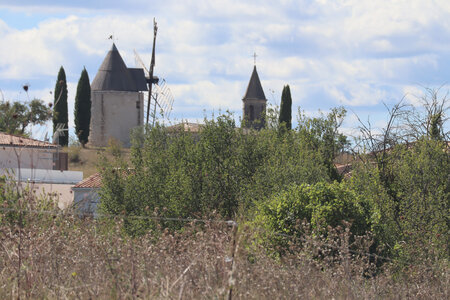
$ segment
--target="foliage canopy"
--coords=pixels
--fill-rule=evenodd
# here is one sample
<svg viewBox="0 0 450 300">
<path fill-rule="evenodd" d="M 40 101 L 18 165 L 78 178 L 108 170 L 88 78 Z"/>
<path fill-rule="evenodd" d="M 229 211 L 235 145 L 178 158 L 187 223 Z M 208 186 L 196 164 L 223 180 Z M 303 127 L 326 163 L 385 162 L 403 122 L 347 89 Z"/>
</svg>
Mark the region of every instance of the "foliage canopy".
<svg viewBox="0 0 450 300">
<path fill-rule="evenodd" d="M 34 99 L 30 102 L 25 103 L 15 102 L 0 102 L 0 131 L 11 134 L 26 135 L 26 130 L 29 125 L 42 125 L 52 118 L 52 112 L 50 108 L 44 104 L 43 100 Z"/>
</svg>

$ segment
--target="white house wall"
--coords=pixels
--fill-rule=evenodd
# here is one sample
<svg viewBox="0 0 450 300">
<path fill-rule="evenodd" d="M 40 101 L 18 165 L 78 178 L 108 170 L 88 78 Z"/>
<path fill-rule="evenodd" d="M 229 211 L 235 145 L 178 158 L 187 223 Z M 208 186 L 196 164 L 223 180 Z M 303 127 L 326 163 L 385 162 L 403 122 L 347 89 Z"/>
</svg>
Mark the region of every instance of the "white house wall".
<svg viewBox="0 0 450 300">
<path fill-rule="evenodd" d="M 24 182 L 42 183 L 65 184 L 75 184 L 79 182 L 83 179 L 83 172 L 79 171 L 66 171 L 42 169 L 16 168 L 0 168 L 0 175 L 7 175 L 11 176 L 13 180 Z"/>
<path fill-rule="evenodd" d="M 41 197 L 51 197 L 57 201 L 57 204 L 60 209 L 66 209 L 72 205 L 74 197 L 73 193 L 72 188 L 75 184 L 60 184 L 38 183 L 33 183 L 28 185 L 33 189 L 38 199 Z"/>
<path fill-rule="evenodd" d="M 0 147 L 0 169 L 5 168 L 16 168 L 41 169 L 46 169 L 53 170 L 53 154 L 56 150 L 50 149 L 18 147 Z"/>
</svg>

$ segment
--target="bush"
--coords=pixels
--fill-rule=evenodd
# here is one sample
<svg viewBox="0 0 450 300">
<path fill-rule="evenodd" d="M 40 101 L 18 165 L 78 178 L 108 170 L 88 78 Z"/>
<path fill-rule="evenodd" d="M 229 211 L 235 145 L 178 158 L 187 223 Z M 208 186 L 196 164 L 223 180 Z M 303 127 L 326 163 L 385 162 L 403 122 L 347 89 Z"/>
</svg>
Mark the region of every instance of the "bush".
<svg viewBox="0 0 450 300">
<path fill-rule="evenodd" d="M 280 238 L 284 235 L 294 236 L 302 238 L 304 230 L 301 225 L 303 221 L 309 224 L 311 230 L 316 234 L 326 234 L 327 227 L 332 227 L 343 226 L 345 220 L 351 223 L 350 230 L 353 235 L 363 235 L 370 227 L 370 223 L 364 212 L 363 208 L 359 205 L 357 196 L 353 191 L 349 190 L 345 183 L 332 182 L 332 183 L 320 182 L 312 185 L 304 184 L 291 186 L 284 191 L 276 194 L 268 201 L 261 204 L 256 215 L 255 222 L 255 226 L 264 226 L 268 234 L 266 236 L 270 241 L 272 247 L 277 248 L 281 246 L 281 250 L 284 251 L 287 245 L 282 242 L 286 239 Z"/>
<path fill-rule="evenodd" d="M 406 264 L 419 259 L 444 258 L 448 257 L 448 247 L 450 182 L 449 178 L 450 162 L 447 145 L 445 143 L 427 138 L 423 138 L 412 144 L 408 145 L 397 145 L 387 153 L 383 164 L 365 163 L 356 168 L 350 182 L 351 188 L 360 195 L 361 203 L 367 210 L 367 214 L 371 216 L 372 230 L 380 243 L 386 250 L 384 255 L 393 255 Z"/>
<path fill-rule="evenodd" d="M 67 148 L 68 152 L 69 161 L 72 163 L 77 163 L 81 161 L 81 156 L 80 154 L 81 150 L 80 146 L 72 145 Z"/>
<path fill-rule="evenodd" d="M 290 184 L 313 183 L 329 180 L 327 168 L 320 154 L 303 141 L 304 136 L 291 130 L 281 135 L 272 130 L 247 131 L 237 128 L 231 115 L 222 115 L 214 120 L 206 120 L 197 136 L 185 131 L 172 132 L 163 127 L 156 126 L 144 133 L 142 130 L 134 135 L 130 162 L 125 161 L 118 155 L 111 161 L 104 159 L 102 165 L 103 187 L 101 191 L 101 208 L 110 214 L 118 214 L 169 217 L 194 217 L 200 215 L 205 216 L 218 213 L 225 218 L 233 218 L 238 214 L 246 216 L 255 203 L 263 201 L 275 191 L 282 190 Z M 153 224 L 140 221 L 128 227 L 142 228 L 138 232 L 145 232 L 145 228 L 152 228 Z M 174 227 L 171 222 L 168 227 Z"/>
<path fill-rule="evenodd" d="M 272 130 L 266 130 L 258 133 L 254 136 L 255 141 L 246 146 L 248 149 L 241 152 L 243 156 L 243 163 L 248 164 L 252 163 L 254 165 L 249 168 L 249 176 L 251 179 L 246 186 L 242 187 L 243 199 L 247 209 L 253 207 L 257 202 L 264 201 L 274 193 L 281 191 L 293 184 L 299 185 L 305 183 L 310 184 L 314 184 L 321 181 L 329 181 L 328 170 L 322 155 L 307 143 L 303 134 L 293 131 L 288 131 L 281 135 Z M 250 141 L 253 137 L 246 137 Z"/>
</svg>

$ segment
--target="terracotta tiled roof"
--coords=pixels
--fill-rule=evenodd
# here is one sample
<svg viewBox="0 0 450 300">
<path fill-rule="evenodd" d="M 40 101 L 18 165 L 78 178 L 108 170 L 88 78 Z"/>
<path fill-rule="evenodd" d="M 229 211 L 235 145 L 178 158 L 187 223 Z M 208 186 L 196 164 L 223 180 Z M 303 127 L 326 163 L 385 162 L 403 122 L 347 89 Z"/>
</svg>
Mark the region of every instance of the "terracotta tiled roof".
<svg viewBox="0 0 450 300">
<path fill-rule="evenodd" d="M 346 177 L 347 179 L 350 175 L 351 177 L 352 169 L 353 169 L 352 164 L 335 164 L 337 171 L 340 175 Z"/>
<path fill-rule="evenodd" d="M 89 177 L 79 182 L 79 183 L 72 187 L 73 188 L 101 188 L 102 184 L 101 180 L 102 178 L 100 174 L 99 173 L 95 173 Z"/>
<path fill-rule="evenodd" d="M 52 144 L 48 142 L 41 141 L 34 139 L 18 136 L 0 132 L 0 146 L 11 146 L 22 147 L 43 148 L 57 148 L 60 146 Z"/>
</svg>

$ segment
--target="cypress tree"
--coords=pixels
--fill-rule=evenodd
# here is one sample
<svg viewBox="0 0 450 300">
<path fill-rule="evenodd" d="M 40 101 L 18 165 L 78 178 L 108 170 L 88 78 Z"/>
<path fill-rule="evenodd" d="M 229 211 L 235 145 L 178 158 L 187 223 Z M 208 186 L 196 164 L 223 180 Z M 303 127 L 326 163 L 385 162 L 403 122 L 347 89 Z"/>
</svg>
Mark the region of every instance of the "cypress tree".
<svg viewBox="0 0 450 300">
<path fill-rule="evenodd" d="M 89 135 L 90 131 L 91 105 L 91 94 L 90 83 L 88 73 L 84 67 L 78 82 L 77 91 L 75 99 L 74 117 L 75 127 L 75 132 L 78 137 L 80 143 L 84 147 L 88 140 Z"/>
<path fill-rule="evenodd" d="M 63 124 L 62 128 L 63 130 L 59 135 L 58 140 L 58 144 L 62 146 L 68 146 L 68 120 L 67 87 L 66 77 L 65 72 L 63 67 L 61 66 L 60 71 L 59 69 L 57 80 L 55 86 L 54 96 L 53 121 L 53 132 L 55 133 L 57 129 L 58 124 Z"/>
<path fill-rule="evenodd" d="M 442 140 L 441 132 L 440 129 L 442 126 L 442 114 L 443 113 L 439 112 L 432 115 L 429 122 L 430 123 L 429 127 L 428 134 L 432 139 L 437 140 Z"/>
<path fill-rule="evenodd" d="M 290 89 L 289 85 L 287 85 L 283 87 L 281 101 L 279 119 L 279 123 L 280 125 L 284 123 L 287 129 L 291 129 L 292 127 L 292 101 Z"/>
</svg>

